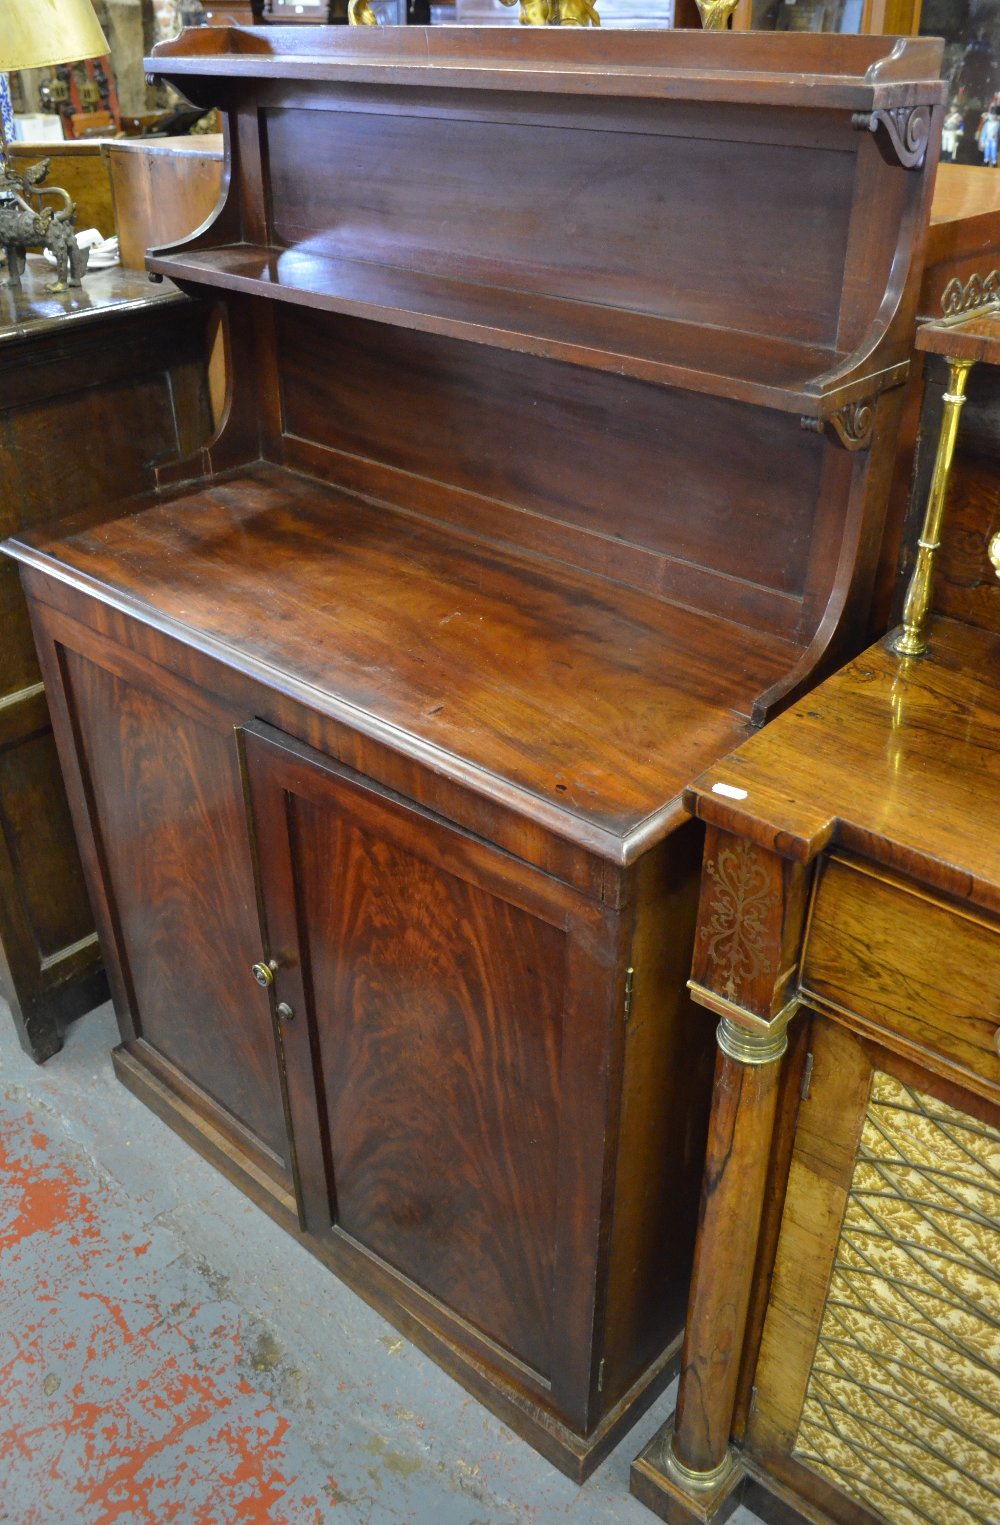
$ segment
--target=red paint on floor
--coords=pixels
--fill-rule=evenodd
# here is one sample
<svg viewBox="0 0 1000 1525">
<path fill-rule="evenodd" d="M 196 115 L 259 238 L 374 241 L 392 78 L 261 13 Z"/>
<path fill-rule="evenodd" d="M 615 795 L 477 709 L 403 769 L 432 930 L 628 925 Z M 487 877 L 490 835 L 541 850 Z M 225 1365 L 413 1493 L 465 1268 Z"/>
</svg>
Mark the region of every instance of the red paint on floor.
<svg viewBox="0 0 1000 1525">
<path fill-rule="evenodd" d="M 245 1376 L 242 1314 L 225 1300 L 170 1303 L 176 1287 L 168 1235 L 158 1247 L 147 1233 L 136 1245 L 133 1211 L 112 1185 L 74 1165 L 68 1146 L 57 1147 L 30 1113 L 3 1113 L 0 1140 L 0 1451 L 0 1518 L 28 1525 L 74 1520 L 97 1525 L 323 1525 L 337 1496 L 336 1483 L 329 1479 L 330 1499 L 317 1498 L 315 1467 L 308 1490 L 297 1482 L 300 1469 L 289 1421 Z"/>
</svg>

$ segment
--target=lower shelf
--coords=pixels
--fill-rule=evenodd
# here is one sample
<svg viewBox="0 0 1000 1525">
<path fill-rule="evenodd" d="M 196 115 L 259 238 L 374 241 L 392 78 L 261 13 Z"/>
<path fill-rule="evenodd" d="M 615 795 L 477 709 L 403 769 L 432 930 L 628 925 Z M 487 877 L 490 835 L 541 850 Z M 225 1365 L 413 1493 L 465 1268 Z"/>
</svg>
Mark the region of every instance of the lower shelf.
<svg viewBox="0 0 1000 1525">
<path fill-rule="evenodd" d="M 810 417 L 828 416 L 837 403 L 823 393 L 824 378 L 832 379 L 845 357 L 828 347 L 757 333 L 738 333 L 720 326 L 534 292 L 480 284 L 461 277 L 346 257 L 301 244 L 290 248 L 238 245 L 154 255 L 147 261 L 150 271 L 162 276 L 374 320 L 558 360 L 647 381 L 740 400 Z"/>
</svg>

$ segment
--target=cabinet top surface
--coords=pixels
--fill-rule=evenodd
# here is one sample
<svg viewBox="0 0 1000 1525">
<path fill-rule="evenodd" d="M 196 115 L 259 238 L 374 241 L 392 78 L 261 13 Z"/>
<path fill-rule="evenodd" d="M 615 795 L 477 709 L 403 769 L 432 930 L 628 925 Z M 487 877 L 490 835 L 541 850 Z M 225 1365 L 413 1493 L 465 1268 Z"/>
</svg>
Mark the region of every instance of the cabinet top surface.
<svg viewBox="0 0 1000 1525">
<path fill-rule="evenodd" d="M 623 840 L 644 826 L 643 843 L 659 811 L 666 829 L 681 813 L 677 797 L 687 780 L 746 733 L 743 713 L 759 690 L 787 670 L 798 651 L 791 643 L 672 605 L 554 562 L 501 548 L 275 468 L 259 467 L 105 524 L 35 534 L 13 544 L 14 554 L 269 682 L 489 796 L 514 800 L 549 829 L 620 863 L 630 856 Z"/>
<path fill-rule="evenodd" d="M 67 324 L 75 325 L 112 319 L 165 302 L 184 302 L 188 300 L 169 281 L 153 287 L 144 273 L 119 267 L 85 273 L 82 286 L 57 293 L 46 292 L 46 283 L 54 278 L 54 269 L 38 256 L 29 256 L 22 277 L 22 291 L 12 290 L 6 282 L 0 284 L 0 345 L 36 338 L 42 333 L 63 330 Z"/>
<path fill-rule="evenodd" d="M 881 642 L 818 687 L 810 696 L 706 772 L 687 793 L 687 803 L 703 819 L 793 858 L 806 859 L 830 845 L 850 848 L 963 900 L 1000 913 L 1000 635 L 939 618 L 930 629 L 931 656 L 903 660 Z"/>
<path fill-rule="evenodd" d="M 474 27 L 278 28 L 196 28 L 158 45 L 144 67 L 155 74 L 257 79 L 380 80 L 390 83 L 671 98 L 754 101 L 813 107 L 865 108 L 944 100 L 944 85 L 938 78 L 943 45 L 937 39 L 756 33 Z"/>
</svg>

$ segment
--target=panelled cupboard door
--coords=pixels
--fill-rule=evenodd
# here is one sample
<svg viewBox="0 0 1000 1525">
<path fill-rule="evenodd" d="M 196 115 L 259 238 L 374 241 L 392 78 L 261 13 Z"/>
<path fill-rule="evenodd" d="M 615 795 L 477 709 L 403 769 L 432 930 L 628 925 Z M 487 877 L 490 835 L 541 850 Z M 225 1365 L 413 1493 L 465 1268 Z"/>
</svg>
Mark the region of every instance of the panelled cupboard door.
<svg viewBox="0 0 1000 1525">
<path fill-rule="evenodd" d="M 595 1052 L 608 1043 L 607 1000 L 615 978 L 615 920 L 565 886 L 266 726 L 245 732 L 246 760 L 275 999 L 286 1012 L 282 1034 L 299 1175 L 300 1206 L 306 1229 L 349 1258 L 361 1257 L 394 1279 L 396 1294 L 463 1347 L 500 1368 L 579 1423 L 590 1383 L 597 1232 L 605 1151 L 605 1079 L 609 1067 Z"/>
<path fill-rule="evenodd" d="M 86 654 L 56 640 L 61 693 L 76 742 L 69 766 L 79 769 L 106 912 L 105 948 L 115 968 L 115 985 L 126 1050 L 135 1063 L 185 1100 L 197 1114 L 229 1138 L 233 1150 L 288 1191 L 290 1155 L 274 1030 L 250 973 L 260 945 L 254 878 L 244 811 L 239 752 L 231 720 L 206 697 L 165 672 L 151 682 L 122 648 L 84 638 Z"/>
<path fill-rule="evenodd" d="M 812 1030 L 813 1071 L 800 1111 L 746 1442 L 772 1475 L 784 1478 L 836 1519 L 887 1521 L 894 1525 L 989 1525 L 1000 1518 L 1000 1308 L 997 1278 L 1000 1261 L 1000 1108 L 819 1017 Z"/>
</svg>

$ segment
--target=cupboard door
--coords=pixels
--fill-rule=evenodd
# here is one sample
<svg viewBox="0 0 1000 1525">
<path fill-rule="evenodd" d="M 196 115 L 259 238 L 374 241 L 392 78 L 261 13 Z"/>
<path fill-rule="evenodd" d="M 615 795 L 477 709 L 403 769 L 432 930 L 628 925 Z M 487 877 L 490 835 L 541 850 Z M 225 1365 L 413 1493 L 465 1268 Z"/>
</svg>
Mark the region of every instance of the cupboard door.
<svg viewBox="0 0 1000 1525">
<path fill-rule="evenodd" d="M 766 1467 L 840 1520 L 848 1498 L 850 1518 L 876 1518 L 897 1525 L 977 1525 L 1000 1517 L 1000 1465 L 995 1438 L 1000 1399 L 1000 1341 L 996 1273 L 1000 1258 L 1000 1116 L 997 1108 L 818 1018 L 813 1029 L 814 1064 L 808 1097 L 801 1105 L 747 1440 L 751 1451 L 766 1459 Z"/>
<path fill-rule="evenodd" d="M 132 672 L 128 653 L 100 644 L 87 656 L 57 644 L 63 699 L 75 737 L 75 762 L 81 776 L 116 967 L 115 983 L 129 1053 L 147 1070 L 190 1102 L 196 1112 L 228 1135 L 236 1152 L 287 1188 L 290 1157 L 276 1045 L 268 1011 L 259 1004 L 250 970 L 260 951 L 260 933 L 236 739 L 231 722 L 206 699 L 163 673 L 163 690 Z"/>
<path fill-rule="evenodd" d="M 603 1156 L 602 1075 L 593 1075 L 588 1127 L 598 1134 L 590 1164 L 596 1197 L 579 1177 L 581 1154 L 564 1153 L 566 1119 L 582 1097 L 571 1072 L 586 1044 L 566 1030 L 573 891 L 262 725 L 246 734 L 246 754 L 276 1000 L 295 1010 L 282 1029 L 304 1218 L 308 1231 L 375 1261 L 426 1295 L 420 1314 L 489 1356 L 506 1358 L 544 1390 L 551 1387 L 568 1321 L 578 1316 L 587 1363 L 596 1243 L 587 1248 L 588 1204 L 596 1224 Z M 566 1245 L 578 1261 L 568 1276 Z"/>
</svg>

